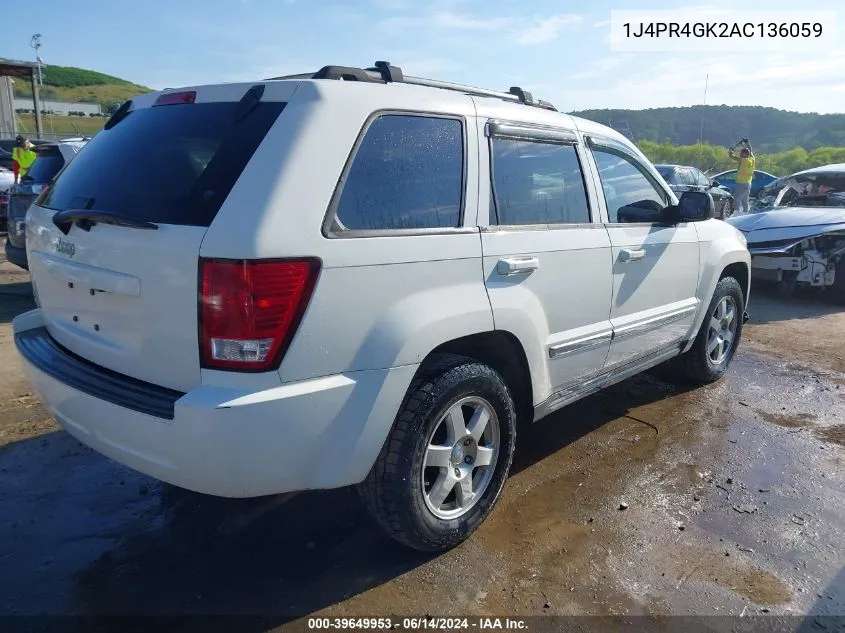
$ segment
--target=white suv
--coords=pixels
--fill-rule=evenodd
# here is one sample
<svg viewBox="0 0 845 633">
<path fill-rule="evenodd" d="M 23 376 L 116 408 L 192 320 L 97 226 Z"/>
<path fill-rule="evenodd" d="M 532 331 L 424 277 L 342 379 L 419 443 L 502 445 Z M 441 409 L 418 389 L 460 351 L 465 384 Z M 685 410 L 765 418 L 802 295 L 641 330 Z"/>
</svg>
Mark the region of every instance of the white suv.
<svg viewBox="0 0 845 633">
<path fill-rule="evenodd" d="M 565 115 L 517 88 L 501 93 L 408 77 L 385 62 L 372 69 L 326 67 L 315 74 L 244 84 L 213 85 L 142 95 L 125 104 L 29 210 L 26 224 L 28 257 L 39 308 L 14 320 L 15 340 L 31 382 L 60 424 L 83 443 L 134 469 L 184 488 L 230 498 L 357 485 L 377 522 L 395 539 L 421 550 L 445 549 L 465 539 L 490 512 L 507 478 L 518 428 L 597 390 L 674 357 L 681 374 L 706 383 L 724 374 L 739 342 L 749 287 L 749 255 L 740 232 L 711 217 L 713 201 L 706 193 L 686 193 L 679 202 L 646 158 L 625 138 L 605 126 Z"/>
</svg>

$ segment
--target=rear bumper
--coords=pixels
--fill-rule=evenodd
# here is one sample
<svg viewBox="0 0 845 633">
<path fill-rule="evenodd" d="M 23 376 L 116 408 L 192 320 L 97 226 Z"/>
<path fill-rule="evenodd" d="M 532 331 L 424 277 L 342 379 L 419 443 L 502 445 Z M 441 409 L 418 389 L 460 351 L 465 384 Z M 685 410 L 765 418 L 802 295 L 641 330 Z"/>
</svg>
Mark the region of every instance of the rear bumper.
<svg viewBox="0 0 845 633">
<path fill-rule="evenodd" d="M 228 497 L 249 497 L 310 489 L 333 488 L 362 482 L 381 448 L 417 366 L 413 365 L 384 370 L 360 371 L 285 384 L 256 392 L 206 384 L 184 394 L 159 388 L 158 406 L 171 399 L 172 419 L 153 414 L 154 406 L 143 413 L 137 402 L 149 404 L 136 381 L 96 367 L 58 347 L 52 349 L 40 309 L 18 316 L 13 323 L 15 338 L 27 374 L 35 390 L 62 427 L 84 444 L 107 456 L 147 475 L 197 492 Z M 120 404 L 120 381 L 135 385 L 134 397 Z M 50 354 L 57 354 L 52 367 L 47 366 Z M 32 352 L 33 343 L 40 351 L 40 358 Z"/>
<path fill-rule="evenodd" d="M 8 261 L 28 271 L 28 265 L 26 249 L 21 247 L 16 247 L 9 242 L 7 237 L 5 244 L 5 254 L 7 261 Z"/>
</svg>

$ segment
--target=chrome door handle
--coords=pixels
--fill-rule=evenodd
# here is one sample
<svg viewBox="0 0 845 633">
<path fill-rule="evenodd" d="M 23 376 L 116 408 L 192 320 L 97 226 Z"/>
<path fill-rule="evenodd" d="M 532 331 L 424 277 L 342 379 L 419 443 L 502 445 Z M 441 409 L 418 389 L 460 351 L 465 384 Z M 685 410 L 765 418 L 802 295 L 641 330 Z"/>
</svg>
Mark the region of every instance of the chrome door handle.
<svg viewBox="0 0 845 633">
<path fill-rule="evenodd" d="M 527 257 L 525 258 L 503 258 L 498 261 L 497 266 L 497 272 L 501 275 L 513 275 L 532 271 L 539 268 L 539 259 L 535 257 Z"/>
<path fill-rule="evenodd" d="M 620 253 L 620 261 L 627 262 L 639 260 L 644 258 L 646 254 L 646 250 L 644 249 L 634 250 L 636 249 L 622 249 Z"/>
</svg>

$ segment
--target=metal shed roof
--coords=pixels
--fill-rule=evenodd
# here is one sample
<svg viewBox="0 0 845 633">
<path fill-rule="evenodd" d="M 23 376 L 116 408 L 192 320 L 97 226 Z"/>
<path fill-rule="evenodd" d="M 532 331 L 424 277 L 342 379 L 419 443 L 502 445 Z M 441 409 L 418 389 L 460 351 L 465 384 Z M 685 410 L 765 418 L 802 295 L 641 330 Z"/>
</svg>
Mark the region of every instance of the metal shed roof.
<svg viewBox="0 0 845 633">
<path fill-rule="evenodd" d="M 9 76 L 15 78 L 30 79 L 37 66 L 36 62 L 30 62 L 0 58 L 0 76 Z"/>
</svg>

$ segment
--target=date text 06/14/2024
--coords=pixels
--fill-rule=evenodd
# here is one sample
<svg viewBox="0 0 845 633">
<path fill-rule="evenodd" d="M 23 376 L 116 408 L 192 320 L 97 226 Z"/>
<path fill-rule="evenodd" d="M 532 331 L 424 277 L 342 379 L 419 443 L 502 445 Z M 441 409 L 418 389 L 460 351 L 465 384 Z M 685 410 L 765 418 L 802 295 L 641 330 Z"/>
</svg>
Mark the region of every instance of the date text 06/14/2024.
<svg viewBox="0 0 845 633">
<path fill-rule="evenodd" d="M 511 630 L 528 631 L 526 620 L 515 618 L 483 617 L 471 618 L 429 617 L 382 618 L 373 617 L 369 618 L 360 617 L 356 618 L 308 618 L 307 625 L 309 630 L 397 630 L 401 631 L 428 630 L 460 631 L 483 630 Z"/>
</svg>

